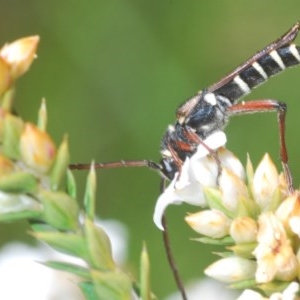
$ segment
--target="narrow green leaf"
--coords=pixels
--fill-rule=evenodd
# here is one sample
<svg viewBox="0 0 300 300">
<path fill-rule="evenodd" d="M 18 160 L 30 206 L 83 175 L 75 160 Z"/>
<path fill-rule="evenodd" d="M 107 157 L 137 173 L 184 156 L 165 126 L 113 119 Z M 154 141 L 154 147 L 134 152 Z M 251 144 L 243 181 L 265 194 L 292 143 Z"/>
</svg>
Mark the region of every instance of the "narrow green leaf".
<svg viewBox="0 0 300 300">
<path fill-rule="evenodd" d="M 228 287 L 232 289 L 240 289 L 245 290 L 243 289 L 257 288 L 257 284 L 255 280 L 256 279 L 248 279 L 250 280 L 245 280 L 234 283 L 229 285 Z"/>
<path fill-rule="evenodd" d="M 10 222 L 20 220 L 26 220 L 30 219 L 37 218 L 41 215 L 40 214 L 39 212 L 29 211 L 24 210 L 24 211 L 9 213 L 2 214 L 0 211 L 0 222 Z"/>
<path fill-rule="evenodd" d="M 100 270 L 115 270 L 115 265 L 112 256 L 111 244 L 108 237 L 102 228 L 96 226 L 89 218 L 85 218 L 85 231 L 86 243 L 89 254 L 89 262 L 91 265 L 93 267 Z"/>
<path fill-rule="evenodd" d="M 65 193 L 61 192 L 52 192 L 44 190 L 40 193 L 39 197 L 44 207 L 43 218 L 45 222 L 58 229 L 65 230 L 76 230 L 78 227 L 78 219 L 79 209 L 77 204 L 75 200 Z"/>
<path fill-rule="evenodd" d="M 77 190 L 75 178 L 72 172 L 68 168 L 67 173 L 67 194 L 73 198 L 74 199 L 76 199 L 77 195 Z"/>
<path fill-rule="evenodd" d="M 6 114 L 4 121 L 3 136 L 3 153 L 9 158 L 15 159 L 19 159 L 20 157 L 20 151 L 19 146 L 20 138 L 23 128 L 23 121 L 19 118 L 10 114 Z"/>
<path fill-rule="evenodd" d="M 240 217 L 248 216 L 254 219 L 256 219 L 258 214 L 260 213 L 260 209 L 257 203 L 251 198 L 240 196 L 238 200 L 238 207 L 236 213 L 235 218 Z"/>
<path fill-rule="evenodd" d="M 50 178 L 51 182 L 51 189 L 54 191 L 58 190 L 62 182 L 62 181 L 66 174 L 68 167 L 70 159 L 69 153 L 67 136 L 65 136 L 58 150 L 53 166 L 52 166 Z"/>
<path fill-rule="evenodd" d="M 89 174 L 88 175 L 87 182 L 84 199 L 85 211 L 87 216 L 90 220 L 94 220 L 95 212 L 96 191 L 96 174 L 94 166 L 94 163 L 92 162 Z"/>
<path fill-rule="evenodd" d="M 220 239 L 216 239 L 207 237 L 193 238 L 192 240 L 201 242 L 201 243 L 213 245 L 230 245 L 234 244 L 234 240 L 229 236 L 227 236 L 225 237 Z"/>
<path fill-rule="evenodd" d="M 92 275 L 94 284 L 95 285 L 95 289 L 99 298 L 99 299 L 120 300 L 132 300 L 132 289 L 131 282 L 128 276 L 123 273 L 119 271 L 111 272 L 101 272 L 91 271 Z"/>
<path fill-rule="evenodd" d="M 69 263 L 56 261 L 49 261 L 42 263 L 42 264 L 54 269 L 65 271 L 76 275 L 84 279 L 85 280 L 90 280 L 91 278 L 90 274 L 89 269 L 88 269 L 84 267 Z"/>
<path fill-rule="evenodd" d="M 268 283 L 256 285 L 257 288 L 261 290 L 268 296 L 272 295 L 270 294 L 281 292 L 286 289 L 291 282 L 275 281 L 275 280 L 273 281 Z M 295 299 L 297 299 L 296 297 Z"/>
<path fill-rule="evenodd" d="M 13 172 L 1 177 L 0 178 L 0 190 L 10 193 L 32 193 L 36 191 L 37 189 L 38 183 L 37 179 L 34 175 L 27 172 L 21 171 L 16 171 L 18 172 Z"/>
<path fill-rule="evenodd" d="M 11 87 L 11 88 L 5 91 L 3 95 L 1 95 L 1 108 L 5 111 L 11 112 L 13 107 L 14 98 L 15 94 L 15 90 L 14 87 Z"/>
<path fill-rule="evenodd" d="M 43 97 L 42 101 L 38 114 L 38 116 L 37 127 L 43 131 L 46 131 L 47 123 L 47 112 L 46 101 Z"/>
<path fill-rule="evenodd" d="M 216 209 L 222 212 L 227 216 L 229 217 L 233 217 L 234 215 L 234 213 L 233 212 L 228 210 L 224 205 L 222 201 L 222 196 L 220 190 L 218 189 L 213 188 L 205 187 L 203 191 L 204 191 L 205 196 L 208 206 L 212 209 Z"/>
<path fill-rule="evenodd" d="M 93 283 L 88 281 L 83 282 L 79 283 L 79 287 L 80 287 L 84 295 L 86 300 L 99 300 L 99 298 L 97 294 Z"/>
<path fill-rule="evenodd" d="M 233 253 L 231 251 L 227 251 L 219 252 L 213 251 L 212 253 L 217 256 L 221 257 L 222 258 L 232 257 Z"/>
<path fill-rule="evenodd" d="M 145 242 L 143 245 L 143 248 L 141 253 L 140 266 L 141 264 L 140 273 L 140 288 L 141 294 L 140 296 L 142 300 L 151 300 L 151 296 L 150 279 L 150 265 L 149 258 Z"/>
<path fill-rule="evenodd" d="M 85 239 L 78 233 L 67 233 L 56 231 L 35 231 L 30 233 L 31 235 L 40 240 L 45 242 L 57 250 L 67 254 L 82 258 L 86 260 L 88 256 L 86 249 Z M 39 229 L 36 226 L 35 229 Z"/>
<path fill-rule="evenodd" d="M 253 254 L 252 254 L 254 250 L 257 245 L 257 243 L 253 242 L 254 243 L 250 243 L 236 244 L 232 246 L 228 247 L 228 249 L 229 249 L 235 253 L 235 255 L 245 258 L 251 259 L 252 257 L 253 259 Z"/>
</svg>

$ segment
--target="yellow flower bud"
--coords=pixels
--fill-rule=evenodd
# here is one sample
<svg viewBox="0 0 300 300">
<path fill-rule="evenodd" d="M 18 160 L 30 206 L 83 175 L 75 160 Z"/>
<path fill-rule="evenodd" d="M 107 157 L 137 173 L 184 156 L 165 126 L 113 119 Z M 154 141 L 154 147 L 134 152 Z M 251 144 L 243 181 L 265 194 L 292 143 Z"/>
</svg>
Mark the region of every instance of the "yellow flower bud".
<svg viewBox="0 0 300 300">
<path fill-rule="evenodd" d="M 20 151 L 23 161 L 30 167 L 36 170 L 44 173 L 48 171 L 51 166 L 55 156 L 56 150 L 55 146 L 51 138 L 46 132 L 42 131 L 32 124 L 26 123 L 20 139 Z"/>
<path fill-rule="evenodd" d="M 11 77 L 15 79 L 15 78 L 19 77 L 25 73 L 29 68 L 32 62 L 36 55 L 36 51 L 39 40 L 39 36 L 32 36 L 30 37 L 22 38 L 15 41 L 9 44 L 7 44 L 1 49 L 0 53 L 0 57 L 9 65 L 10 69 L 10 73 Z"/>
</svg>

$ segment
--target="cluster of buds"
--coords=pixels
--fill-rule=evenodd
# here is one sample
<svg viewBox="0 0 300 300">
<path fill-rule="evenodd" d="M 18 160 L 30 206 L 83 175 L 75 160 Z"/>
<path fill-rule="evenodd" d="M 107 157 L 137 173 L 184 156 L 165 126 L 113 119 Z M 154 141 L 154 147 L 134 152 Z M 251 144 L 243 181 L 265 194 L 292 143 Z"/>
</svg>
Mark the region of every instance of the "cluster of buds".
<svg viewBox="0 0 300 300">
<path fill-rule="evenodd" d="M 33 61 L 39 38 L 35 36 L 21 39 L 6 45 L 0 51 L 0 204 L 0 222 L 11 222 L 15 220 L 28 220 L 32 230 L 31 235 L 64 253 L 82 259 L 86 263 L 85 267 L 70 263 L 53 261 L 44 263 L 48 266 L 75 274 L 79 280 L 79 286 L 88 299 L 130 299 L 132 294 L 132 283 L 131 278 L 117 267 L 113 259 L 110 241 L 104 230 L 95 223 L 96 184 L 96 177 L 93 164 L 89 174 L 84 199 L 84 210 L 80 211 L 77 200 L 75 179 L 69 168 L 69 154 L 67 138 L 64 138 L 58 149 L 50 136 L 46 131 L 47 115 L 45 101 L 43 101 L 39 111 L 37 125 L 30 122 L 25 122 L 11 112 L 13 96 L 13 89 L 15 80 L 26 72 Z M 146 265 L 145 253 L 142 262 Z M 144 273 L 145 281 L 147 277 Z"/>
<path fill-rule="evenodd" d="M 268 153 L 264 157 L 254 172 L 249 156 L 245 169 L 239 160 L 228 150 L 224 146 L 226 139 L 221 131 L 204 141 L 211 149 L 216 150 L 218 161 L 200 146 L 199 152 L 186 160 L 181 171 L 170 184 L 158 200 L 154 216 L 154 220 L 158 227 L 162 228 L 160 221 L 161 216 L 167 205 L 185 202 L 204 207 L 200 212 L 187 215 L 185 219 L 189 226 L 202 236 L 195 239 L 201 242 L 222 245 L 227 248 L 225 253 L 219 253 L 221 257 L 205 270 L 206 275 L 225 283 L 229 284 L 231 288 L 247 289 L 238 300 L 253 299 L 298 299 L 296 295 L 299 291 L 300 257 L 300 197 L 298 191 L 289 194 L 284 176 L 278 172 Z M 257 292 L 258 289 L 264 296 Z"/>
<path fill-rule="evenodd" d="M 78 207 L 74 199 L 62 193 L 57 192 L 63 181 L 68 167 L 69 159 L 67 140 L 64 139 L 58 151 L 52 139 L 46 131 L 47 115 L 45 101 L 42 102 L 37 125 L 29 122 L 25 122 L 19 117 L 14 115 L 11 111 L 13 86 L 16 79 L 25 73 L 29 68 L 33 61 L 39 40 L 37 36 L 20 39 L 10 44 L 6 44 L 0 50 L 0 141 L 2 145 L 0 155 L 0 221 L 26 218 L 37 218 L 55 227 L 63 229 L 77 228 Z M 63 210 L 64 206 L 69 206 L 68 210 Z"/>
</svg>

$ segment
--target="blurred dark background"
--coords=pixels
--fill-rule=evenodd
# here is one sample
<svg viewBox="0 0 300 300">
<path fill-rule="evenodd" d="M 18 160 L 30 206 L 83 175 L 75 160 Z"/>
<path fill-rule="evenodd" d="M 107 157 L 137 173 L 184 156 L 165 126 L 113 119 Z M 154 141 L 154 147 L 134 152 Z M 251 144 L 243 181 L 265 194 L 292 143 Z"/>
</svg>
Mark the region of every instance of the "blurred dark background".
<svg viewBox="0 0 300 300">
<path fill-rule="evenodd" d="M 28 74 L 18 82 L 15 109 L 27 120 L 35 121 L 41 98 L 46 97 L 49 116 L 49 131 L 59 144 L 65 132 L 69 137 L 72 162 L 88 162 L 93 159 L 103 162 L 124 159 L 150 159 L 158 161 L 160 140 L 168 124 L 173 123 L 175 110 L 185 99 L 219 79 L 267 44 L 281 35 L 300 18 L 300 1 L 287 1 L 277 4 L 273 1 L 191 1 L 159 0 L 145 1 L 133 0 L 63 1 L 15 0 L 6 1 L 0 0 L 0 44 L 28 35 L 38 34 L 41 38 L 37 59 Z M 130 233 L 128 267 L 134 275 L 138 274 L 139 256 L 143 241 L 147 242 L 151 260 L 153 290 L 160 298 L 175 290 L 173 279 L 167 264 L 161 240 L 161 233 L 152 222 L 153 209 L 159 192 L 159 175 L 146 169 L 118 169 L 98 171 L 98 215 L 103 218 L 117 218 L 128 226 Z M 227 128 L 228 146 L 245 163 L 247 151 L 256 165 L 265 152 L 269 152 L 279 168 L 280 167 L 276 113 L 238 117 L 232 120 Z M 287 130 L 287 141 L 295 186 L 300 183 L 300 87 L 300 67 L 287 71 L 256 90 L 247 99 L 275 98 L 288 103 Z M 188 239 L 196 236 L 182 220 L 187 211 L 191 212 L 197 209 L 186 205 L 179 207 L 169 207 L 168 212 L 172 243 L 179 268 L 185 281 L 202 276 L 203 268 L 213 261 L 209 248 Z M 0 246 L 15 239 L 32 242 L 24 232 L 28 229 L 25 221 L 10 225 L 0 225 Z M 87 172 L 76 172 L 81 197 Z"/>
</svg>

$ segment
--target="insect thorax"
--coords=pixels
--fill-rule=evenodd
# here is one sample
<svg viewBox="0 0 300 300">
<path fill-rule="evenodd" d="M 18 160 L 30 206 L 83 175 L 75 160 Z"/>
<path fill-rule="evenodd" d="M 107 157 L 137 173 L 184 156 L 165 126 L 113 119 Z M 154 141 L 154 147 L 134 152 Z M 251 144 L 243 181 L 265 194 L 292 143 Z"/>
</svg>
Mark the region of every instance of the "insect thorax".
<svg viewBox="0 0 300 300">
<path fill-rule="evenodd" d="M 220 130 L 227 124 L 226 109 L 231 104 L 229 100 L 222 96 L 211 93 L 200 92 L 195 96 L 191 98 L 179 107 L 176 113 L 177 117 L 177 120 L 175 124 L 169 126 L 162 140 L 160 152 L 163 158 L 161 163 L 163 167 L 163 174 L 171 180 L 178 169 L 178 164 L 183 163 L 185 159 L 195 153 L 200 142 L 206 138 L 215 131 Z"/>
</svg>

